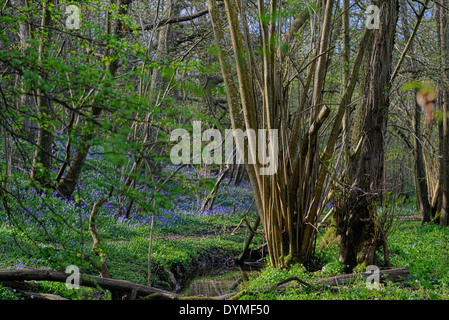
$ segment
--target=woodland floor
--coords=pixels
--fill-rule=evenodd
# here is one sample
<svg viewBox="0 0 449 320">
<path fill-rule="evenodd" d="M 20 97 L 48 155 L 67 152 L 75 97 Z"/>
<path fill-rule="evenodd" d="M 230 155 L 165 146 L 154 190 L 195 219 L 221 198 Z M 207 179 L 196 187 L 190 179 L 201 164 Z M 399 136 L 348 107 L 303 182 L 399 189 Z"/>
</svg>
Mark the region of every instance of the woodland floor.
<svg viewBox="0 0 449 320">
<path fill-rule="evenodd" d="M 369 290 L 363 281 L 354 281 L 335 290 L 313 291 L 293 283 L 284 290 L 254 294 L 258 288 L 270 286 L 293 276 L 307 282 L 311 282 L 343 274 L 343 266 L 338 260 L 338 244 L 327 244 L 321 240 L 327 228 L 320 229 L 314 261 L 308 266 L 297 264 L 286 270 L 278 270 L 266 265 L 247 274 L 239 273 L 234 260 L 241 253 L 244 242 L 249 233 L 244 223 L 237 227 L 246 213 L 250 224 L 254 222 L 256 213 L 249 209 L 252 203 L 251 188 L 245 183 L 235 185 L 227 180 L 222 184 L 213 209 L 201 213 L 199 209 L 207 192 L 194 180 L 185 179 L 171 182 L 163 192 L 164 197 L 170 204 L 164 203 L 154 216 L 154 225 L 151 229 L 151 216 L 135 210 L 126 218 L 116 215 L 117 201 L 112 199 L 102 208 L 99 223 L 99 233 L 104 251 L 107 255 L 109 272 L 114 279 L 121 279 L 148 285 L 148 256 L 149 240 L 152 235 L 151 254 L 151 278 L 153 286 L 180 293 L 185 292 L 194 279 L 207 280 L 214 286 L 223 280 L 238 282 L 233 289 L 237 291 L 245 290 L 253 294 L 241 295 L 241 299 L 449 299 L 449 229 L 433 224 L 421 224 L 419 213 L 413 208 L 413 204 L 395 206 L 395 221 L 388 239 L 392 268 L 406 268 L 411 272 L 408 280 L 395 283 L 391 282 L 383 283 L 379 290 Z M 57 239 L 48 239 L 39 232 L 32 219 L 20 229 L 15 226 L 6 212 L 0 212 L 0 235 L 1 269 L 44 268 L 64 270 L 65 266 L 77 263 L 76 255 L 65 255 L 55 249 L 58 245 L 68 248 L 76 248 L 80 242 L 90 244 L 89 233 L 85 232 L 82 239 L 60 227 L 57 223 L 47 226 L 50 232 L 59 235 Z M 20 182 L 14 189 L 31 211 L 38 215 L 52 214 L 45 211 L 42 205 L 44 200 L 69 222 L 86 221 L 91 207 L 76 205 L 76 201 L 69 202 L 51 196 L 34 193 L 30 190 L 20 192 Z M 71 299 L 109 299 L 111 294 L 92 289 L 68 290 L 63 283 L 39 282 L 39 290 Z M 87 175 L 81 187 L 81 202 L 92 203 L 100 193 L 106 193 L 106 188 L 99 185 L 94 177 Z M 259 249 L 264 241 L 262 235 L 257 235 L 251 243 L 252 261 L 264 262 L 265 251 Z M 26 299 L 18 295 L 9 287 L 4 285 L 0 287 L 0 300 Z M 182 174 L 188 178 L 195 177 L 195 171 L 189 168 Z M 377 265 L 383 269 L 383 253 L 379 251 Z M 82 271 L 88 274 L 98 274 L 94 268 L 85 267 Z M 358 272 L 366 271 L 361 268 Z"/>
</svg>

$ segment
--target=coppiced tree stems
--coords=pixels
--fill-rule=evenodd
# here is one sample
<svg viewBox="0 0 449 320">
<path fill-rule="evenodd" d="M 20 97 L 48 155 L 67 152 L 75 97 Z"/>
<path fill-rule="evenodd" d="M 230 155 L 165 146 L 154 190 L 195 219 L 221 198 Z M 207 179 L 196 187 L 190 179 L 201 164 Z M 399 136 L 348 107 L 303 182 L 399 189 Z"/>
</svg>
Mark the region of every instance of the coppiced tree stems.
<svg viewBox="0 0 449 320">
<path fill-rule="evenodd" d="M 208 4 L 223 77 L 227 89 L 228 103 L 233 128 L 259 128 L 279 130 L 279 145 L 278 170 L 273 176 L 261 176 L 258 170 L 260 166 L 245 163 L 254 192 L 258 212 L 263 225 L 269 251 L 270 263 L 277 267 L 285 267 L 290 259 L 308 261 L 312 256 L 313 246 L 316 234 L 315 227 L 319 204 L 324 190 L 324 183 L 329 171 L 327 165 L 333 154 L 341 126 L 342 118 L 351 99 L 366 48 L 372 39 L 370 31 L 366 31 L 362 38 L 354 65 L 351 69 L 323 158 L 319 159 L 318 132 L 331 110 L 323 104 L 322 90 L 324 85 L 332 15 L 334 1 L 326 1 L 324 9 L 322 27 L 317 48 L 308 73 L 306 91 L 313 79 L 312 115 L 310 128 L 301 136 L 302 111 L 306 101 L 306 92 L 302 95 L 299 111 L 294 119 L 293 134 L 287 134 L 288 122 L 287 102 L 280 98 L 283 94 L 283 74 L 287 67 L 283 62 L 283 54 L 279 51 L 274 40 L 280 27 L 276 13 L 280 4 L 276 1 L 270 1 L 268 8 L 263 1 L 258 1 L 262 53 L 260 73 L 260 94 L 263 103 L 261 107 L 255 107 L 256 88 L 251 82 L 259 80 L 258 71 L 253 71 L 255 79 L 250 78 L 252 53 L 250 44 L 244 47 L 242 32 L 239 22 L 237 6 L 233 0 L 225 0 L 225 11 L 229 29 L 238 81 L 238 86 L 231 73 L 231 59 L 225 48 L 225 39 L 216 0 L 209 0 Z M 306 15 L 300 14 L 291 28 L 297 28 Z M 244 152 L 258 144 L 249 142 L 246 146 L 237 146 Z M 288 32 L 284 39 L 292 39 Z M 257 123 L 257 113 L 262 115 Z M 293 153 L 287 149 L 292 146 Z M 252 153 L 257 154 L 256 148 Z"/>
</svg>

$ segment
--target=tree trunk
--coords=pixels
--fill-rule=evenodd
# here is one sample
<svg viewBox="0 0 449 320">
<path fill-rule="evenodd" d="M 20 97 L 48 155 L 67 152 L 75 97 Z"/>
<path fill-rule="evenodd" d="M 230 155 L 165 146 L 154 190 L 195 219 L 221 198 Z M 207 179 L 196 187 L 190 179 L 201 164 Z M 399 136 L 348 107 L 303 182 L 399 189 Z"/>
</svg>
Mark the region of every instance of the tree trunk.
<svg viewBox="0 0 449 320">
<path fill-rule="evenodd" d="M 49 172 L 51 168 L 52 158 L 52 149 L 54 137 L 52 122 L 53 112 L 50 100 L 46 96 L 46 92 L 39 87 L 36 91 L 36 105 L 38 110 L 39 120 L 39 125 L 37 143 L 33 159 L 33 164 L 31 172 L 31 179 L 38 181 L 44 186 L 50 182 L 49 176 L 50 178 Z M 38 55 L 38 65 L 42 67 L 42 63 L 45 58 L 47 44 L 50 40 L 50 32 L 48 31 L 51 21 L 51 17 L 49 7 L 52 1 L 48 0 L 42 2 L 43 7 L 42 12 L 42 16 L 40 28 Z"/>
<path fill-rule="evenodd" d="M 19 28 L 18 37 L 19 35 L 20 48 L 22 55 L 25 55 L 26 50 L 28 45 L 27 43 L 30 38 L 30 27 L 28 22 L 24 21 L 19 23 Z M 26 138 L 29 142 L 33 143 L 36 141 L 38 132 L 37 131 L 37 124 L 32 120 L 24 117 L 22 124 L 23 131 Z M 32 99 L 26 91 L 22 82 L 23 77 L 19 75 L 18 78 L 18 87 L 22 87 L 23 91 L 19 97 L 18 102 L 18 109 L 25 107 L 32 109 L 36 107 L 34 99 Z M 26 9 L 27 5 L 27 0 L 21 0 L 19 3 L 21 8 Z M 30 19 L 29 17 L 26 18 Z"/>
<path fill-rule="evenodd" d="M 414 135 L 414 149 L 413 149 L 415 164 L 414 169 L 417 185 L 417 194 L 421 212 L 422 212 L 422 222 L 427 222 L 431 220 L 432 209 L 429 201 L 428 192 L 428 188 L 426 176 L 426 171 L 424 162 L 423 155 L 421 135 L 421 114 L 420 107 L 414 99 L 414 113 L 415 115 L 413 123 Z"/>
<path fill-rule="evenodd" d="M 321 159 L 322 164 L 319 172 L 316 187 L 312 201 L 306 212 L 303 231 L 302 233 L 301 248 L 300 254 L 307 260 L 311 257 L 312 247 L 315 239 L 316 229 L 314 226 L 317 218 L 318 208 L 323 190 L 324 183 L 329 170 L 328 164 L 332 157 L 339 133 L 341 127 L 344 114 L 351 100 L 355 85 L 359 76 L 359 72 L 365 53 L 373 41 L 372 32 L 366 28 L 365 32 L 360 41 L 359 48 L 344 91 L 339 103 L 338 109 L 325 151 Z"/>
<path fill-rule="evenodd" d="M 343 286 L 348 283 L 361 276 L 366 281 L 367 277 L 371 276 L 373 274 L 370 272 L 363 272 L 361 273 L 354 273 L 337 276 L 320 280 L 314 282 L 312 283 L 316 285 L 325 284 L 329 286 Z M 405 268 L 399 268 L 397 269 L 385 269 L 379 270 L 379 279 L 381 283 L 386 282 L 398 282 L 407 280 L 410 276 L 409 270 Z"/>
<path fill-rule="evenodd" d="M 448 113 L 449 93 L 446 89 L 441 91 L 439 95 L 440 105 L 442 115 L 441 132 L 440 138 L 441 142 L 440 146 L 441 150 L 440 167 L 440 184 L 442 195 L 442 203 L 440 219 L 440 224 L 444 226 L 449 226 L 449 140 Z M 448 20 L 449 16 L 444 8 L 446 8 L 449 4 L 449 0 L 440 0 L 441 6 L 438 6 L 438 31 L 440 49 L 442 77 L 441 84 L 442 88 L 447 88 L 447 84 L 449 80 L 449 75 L 447 69 L 449 65 L 449 59 L 448 55 L 449 49 L 449 29 Z"/>
<path fill-rule="evenodd" d="M 155 61 L 161 63 L 161 68 L 155 68 L 152 73 L 151 79 L 150 92 L 150 102 L 156 104 L 157 104 L 160 92 L 163 86 L 163 80 L 161 76 L 162 65 L 165 63 L 163 61 L 168 59 L 169 53 L 169 41 L 170 25 L 165 25 L 158 28 L 157 33 L 157 46 L 156 50 Z M 175 16 L 178 12 L 178 10 L 175 10 L 175 5 L 173 0 L 165 0 L 163 11 L 164 18 L 168 18 L 172 16 L 172 12 L 175 11 Z"/>
<path fill-rule="evenodd" d="M 136 298 L 153 294 L 166 294 L 171 295 L 172 293 L 156 288 L 144 285 L 134 283 L 124 280 L 118 280 L 88 275 L 80 274 L 80 286 L 96 288 L 99 287 L 112 292 L 119 292 L 130 295 L 132 291 L 134 291 Z M 0 281 L 29 281 L 33 280 L 40 281 L 48 281 L 65 283 L 71 274 L 59 271 L 39 269 L 19 269 L 17 270 L 0 270 Z M 179 296 L 173 293 L 173 297 L 177 297 Z"/>
<path fill-rule="evenodd" d="M 349 75 L 350 51 L 350 40 L 349 17 L 349 0 L 343 0 L 342 16 L 343 34 L 343 49 L 341 58 L 342 68 L 342 83 L 344 86 L 347 82 Z M 343 134 L 343 138 L 344 156 L 349 158 L 349 137 L 350 131 L 349 126 L 350 114 L 350 110 L 345 110 L 342 126 Z M 342 93 L 344 90 L 342 87 Z"/>
<path fill-rule="evenodd" d="M 377 228 L 375 217 L 377 206 L 382 204 L 384 161 L 384 142 L 388 117 L 390 80 L 391 76 L 392 56 L 399 5 L 397 0 L 386 0 L 375 2 L 380 8 L 380 16 L 381 22 L 378 30 L 374 30 L 374 41 L 369 58 L 368 67 L 361 109 L 361 113 L 355 126 L 359 131 L 355 131 L 356 137 L 355 141 L 362 139 L 360 150 L 355 156 L 350 166 L 348 176 L 350 185 L 347 197 L 342 198 L 339 207 L 336 212 L 336 218 L 341 238 L 340 259 L 346 266 L 347 271 L 352 270 L 359 262 L 374 263 L 374 255 L 381 242 Z"/>
<path fill-rule="evenodd" d="M 74 156 L 73 157 L 66 175 L 60 182 L 58 186 L 58 190 L 64 197 L 70 197 L 74 191 L 78 182 L 80 175 L 89 151 L 89 142 L 95 137 L 96 133 L 94 126 L 88 124 L 90 127 L 88 133 L 81 137 L 79 145 Z M 111 33 L 118 36 L 119 38 L 123 35 L 122 24 L 119 18 L 117 20 L 112 22 L 110 27 L 109 24 L 107 30 L 112 30 Z M 109 76 L 114 77 L 119 67 L 119 62 L 117 59 L 113 59 L 107 67 Z M 126 14 L 131 1 L 127 0 L 116 0 L 117 4 L 120 5 L 120 14 Z M 97 107 L 92 107 L 92 113 L 93 119 L 96 121 L 101 114 L 102 109 Z M 109 57 L 113 56 L 112 49 L 108 49 L 107 54 Z"/>
<path fill-rule="evenodd" d="M 422 120 L 420 107 L 416 99 L 410 100 L 411 106 L 414 111 L 413 120 L 413 146 L 414 168 L 415 193 L 419 209 L 422 214 L 422 223 L 427 222 L 431 220 L 432 216 L 432 210 L 429 196 L 429 192 L 427 180 L 427 175 L 423 153 L 422 127 L 421 129 Z M 407 42 L 397 66 L 392 77 L 394 77 L 399 69 L 401 59 L 404 58 L 405 62 L 412 71 L 417 66 L 413 58 L 416 56 L 413 44 L 413 40 L 427 8 L 430 0 L 427 0 L 418 13 L 417 21 L 412 33 L 410 33 L 411 27 L 407 20 L 405 18 L 402 25 L 402 31 L 405 38 L 409 39 Z M 406 0 L 400 0 L 400 10 L 402 15 L 406 17 L 408 8 L 407 5 Z M 410 77 L 415 80 L 418 80 L 416 73 L 411 73 Z M 408 48 L 410 52 L 409 58 L 405 59 Z M 415 97 L 417 92 L 413 92 L 413 96 Z"/>
</svg>

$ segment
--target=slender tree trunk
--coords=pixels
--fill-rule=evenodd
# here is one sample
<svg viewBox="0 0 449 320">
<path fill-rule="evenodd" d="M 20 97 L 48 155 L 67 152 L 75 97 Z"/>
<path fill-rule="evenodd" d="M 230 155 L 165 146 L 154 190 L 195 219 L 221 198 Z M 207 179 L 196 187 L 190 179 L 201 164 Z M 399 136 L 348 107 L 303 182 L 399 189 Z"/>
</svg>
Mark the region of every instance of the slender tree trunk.
<svg viewBox="0 0 449 320">
<path fill-rule="evenodd" d="M 51 124 L 53 112 L 50 100 L 46 97 L 46 93 L 40 87 L 36 91 L 36 106 L 38 110 L 39 120 L 39 128 L 37 142 L 33 160 L 33 164 L 31 172 L 31 179 L 38 181 L 44 185 L 48 184 L 50 181 L 49 176 L 50 178 L 49 172 L 51 168 L 52 158 L 52 149 L 54 137 L 53 128 L 52 124 Z M 48 28 L 51 22 L 51 19 L 49 7 L 51 3 L 51 0 L 42 1 L 42 16 L 40 28 L 38 55 L 38 65 L 42 67 L 42 64 L 45 58 L 47 44 L 50 39 L 50 33 Z"/>
<path fill-rule="evenodd" d="M 384 144 L 388 114 L 392 58 L 399 5 L 397 0 L 376 1 L 376 3 L 380 8 L 380 28 L 374 31 L 374 41 L 368 63 L 368 70 L 365 84 L 361 115 L 355 127 L 359 129 L 359 137 L 363 136 L 359 153 L 355 157 L 350 169 L 348 181 L 352 183 L 350 187 L 348 196 L 343 199 L 343 205 L 337 209 L 337 221 L 341 238 L 340 260 L 346 264 L 347 271 L 356 266 L 358 262 L 365 262 L 373 265 L 375 252 L 381 243 L 376 225 L 375 215 L 377 206 L 382 204 L 384 161 Z"/>
<path fill-rule="evenodd" d="M 422 222 L 427 222 L 431 220 L 431 211 L 432 211 L 428 195 L 428 188 L 426 176 L 426 172 L 423 155 L 421 136 L 421 112 L 420 107 L 414 99 L 414 119 L 413 123 L 414 135 L 414 148 L 413 150 L 415 163 L 414 167 L 416 180 L 417 184 L 417 194 L 420 207 L 422 214 Z"/>
<path fill-rule="evenodd" d="M 164 61 L 162 60 L 168 59 L 168 47 L 169 49 L 168 41 L 169 35 L 170 25 L 166 25 L 161 27 L 157 30 L 157 44 L 155 60 L 157 61 L 159 60 Z M 157 103 L 160 91 L 162 87 L 162 81 L 161 72 L 162 68 L 155 68 L 152 73 L 150 89 L 150 99 L 151 103 Z M 173 12 L 174 6 L 173 0 L 165 0 L 163 12 L 163 17 L 167 18 L 171 17 Z M 163 62 L 160 63 L 163 64 Z"/>
<path fill-rule="evenodd" d="M 232 125 L 232 129 L 244 129 L 245 122 L 241 112 L 240 96 L 233 76 L 231 71 L 230 58 L 227 52 L 225 44 L 225 37 L 222 25 L 218 6 L 215 0 L 208 0 L 208 6 L 211 18 L 214 35 L 215 44 L 217 45 L 218 56 L 223 78 L 226 88 L 230 119 Z M 252 185 L 255 198 L 255 202 L 260 215 L 263 211 L 262 198 L 259 189 L 259 183 L 256 177 L 254 165 L 248 163 L 247 158 L 248 152 L 248 143 L 241 144 L 240 141 L 236 141 L 236 146 L 239 153 L 243 156 L 245 165 L 251 185 Z M 253 123 L 252 126 L 246 127 L 249 128 L 256 127 Z"/>
<path fill-rule="evenodd" d="M 79 145 L 73 157 L 66 175 L 64 177 L 60 182 L 58 186 L 58 190 L 63 196 L 67 197 L 71 196 L 75 189 L 88 154 L 89 150 L 89 142 L 96 136 L 96 131 L 93 125 L 91 125 L 88 133 L 81 137 Z M 111 22 L 108 21 L 108 30 L 114 35 L 120 37 L 123 35 L 122 24 L 120 18 Z M 119 67 L 119 62 L 117 59 L 113 59 L 106 68 L 108 72 L 105 76 L 109 76 L 114 77 Z M 115 0 L 117 5 L 120 6 L 120 14 L 126 14 L 128 9 L 128 5 L 133 1 L 125 0 Z M 97 107 L 92 107 L 92 115 L 95 120 L 101 115 L 102 109 Z M 112 56 L 112 49 L 109 49 L 107 55 Z"/>
<path fill-rule="evenodd" d="M 349 0 L 343 0 L 342 16 L 343 32 L 343 50 L 341 59 L 342 65 L 342 85 L 346 84 L 349 76 L 350 50 L 350 40 L 349 17 Z M 343 140 L 345 157 L 349 157 L 349 135 L 350 131 L 349 126 L 350 114 L 350 110 L 346 109 L 344 115 L 342 127 L 343 131 Z M 343 88 L 342 92 L 345 90 Z"/>
<path fill-rule="evenodd" d="M 421 123 L 422 125 L 421 108 L 415 99 L 410 100 L 411 106 L 414 111 L 413 120 L 413 145 L 414 167 L 415 192 L 419 207 L 422 214 L 422 223 L 427 222 L 431 220 L 432 212 L 431 204 L 429 200 L 429 194 L 427 179 L 427 174 L 424 160 L 422 142 L 423 144 L 422 133 Z M 413 57 L 416 57 L 413 41 L 419 26 L 429 3 L 429 0 L 426 0 L 425 4 L 420 9 L 415 27 L 412 29 L 408 21 L 405 18 L 402 24 L 402 31 L 406 39 L 408 39 L 399 62 L 394 70 L 392 78 L 397 74 L 401 61 L 404 61 L 410 69 L 414 69 L 415 63 Z M 407 16 L 408 7 L 406 0 L 400 0 L 400 11 L 403 16 Z M 418 80 L 415 73 L 411 73 L 410 76 L 413 79 Z M 408 49 L 409 58 L 405 58 Z M 416 91 L 412 96 L 416 96 Z"/>
<path fill-rule="evenodd" d="M 449 130 L 448 115 L 449 93 L 447 89 L 441 91 L 439 95 L 440 105 L 442 115 L 441 132 L 440 138 L 441 142 L 440 146 L 441 150 L 440 167 L 440 184 L 442 195 L 442 203 L 440 219 L 440 224 L 444 226 L 449 226 Z M 442 80 L 442 88 L 447 88 L 449 80 L 448 68 L 449 64 L 449 59 L 448 55 L 449 51 L 449 26 L 448 22 L 449 16 L 445 9 L 449 4 L 449 0 L 439 0 L 441 5 L 437 9 L 439 12 L 438 16 L 439 38 L 441 60 Z"/>
<path fill-rule="evenodd" d="M 20 48 L 22 55 L 24 55 L 28 45 L 27 42 L 30 38 L 30 28 L 29 23 L 24 21 L 19 23 L 19 30 L 18 34 L 20 43 Z M 37 124 L 32 120 L 25 117 L 24 118 L 22 123 L 22 127 L 27 140 L 33 143 L 37 140 Z M 25 90 L 25 88 L 22 82 L 22 76 L 18 76 L 18 88 L 20 85 L 23 91 L 20 96 L 18 100 L 18 108 L 26 107 L 31 109 L 36 107 L 34 101 Z M 20 3 L 21 8 L 26 9 L 28 0 L 22 0 L 18 3 Z"/>
<path fill-rule="evenodd" d="M 3 129 L 4 141 L 4 149 L 5 169 L 5 177 L 6 181 L 10 179 L 12 174 L 12 156 L 13 150 L 12 137 L 10 137 L 9 132 L 5 129 L 4 131 Z"/>
</svg>

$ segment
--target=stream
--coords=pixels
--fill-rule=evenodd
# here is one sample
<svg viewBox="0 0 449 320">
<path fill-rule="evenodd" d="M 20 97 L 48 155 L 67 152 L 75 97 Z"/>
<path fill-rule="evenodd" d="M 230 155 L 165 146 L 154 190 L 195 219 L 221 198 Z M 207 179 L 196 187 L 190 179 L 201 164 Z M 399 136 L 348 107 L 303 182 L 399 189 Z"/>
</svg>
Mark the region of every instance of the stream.
<svg viewBox="0 0 449 320">
<path fill-rule="evenodd" d="M 191 280 L 185 289 L 182 290 L 182 293 L 187 296 L 195 296 L 212 297 L 222 295 L 239 290 L 239 285 L 242 281 L 246 281 L 251 277 L 258 276 L 260 272 L 259 268 L 252 267 L 244 265 L 246 266 L 236 266 L 231 269 L 226 270 L 217 274 L 209 274 L 197 277 Z"/>
</svg>

